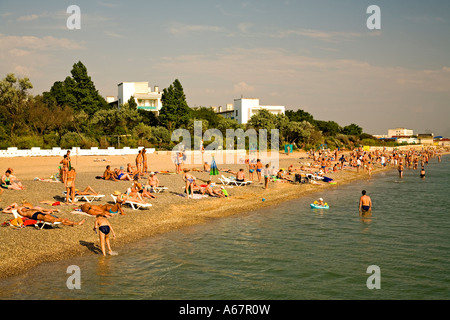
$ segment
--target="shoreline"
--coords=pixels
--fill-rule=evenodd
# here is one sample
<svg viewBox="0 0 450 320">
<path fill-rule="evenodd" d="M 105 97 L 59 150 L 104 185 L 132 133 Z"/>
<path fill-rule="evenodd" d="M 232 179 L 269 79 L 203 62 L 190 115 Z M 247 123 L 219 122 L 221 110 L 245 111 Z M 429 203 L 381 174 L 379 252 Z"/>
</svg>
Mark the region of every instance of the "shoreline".
<svg viewBox="0 0 450 320">
<path fill-rule="evenodd" d="M 319 192 L 325 192 L 329 188 L 334 188 L 368 178 L 366 173 L 356 173 L 356 169 L 345 169 L 340 172 L 325 174 L 337 181 L 336 185 L 321 182 L 317 184 L 298 184 L 271 182 L 268 190 L 264 190 L 263 185 L 257 182 L 249 186 L 237 187 L 226 186 L 231 198 L 205 198 L 198 200 L 191 200 L 178 196 L 184 184 L 181 175 L 158 175 L 161 185 L 168 186 L 169 190 L 157 195 L 157 199 L 150 200 L 153 206 L 148 209 L 134 211 L 124 206 L 126 216 L 113 216 L 110 220 L 118 237 L 112 241 L 112 250 L 123 250 L 127 244 L 187 227 L 207 223 L 211 220 L 236 215 L 266 207 L 275 206 L 280 203 L 301 198 Z M 58 216 L 75 221 L 87 220 L 83 225 L 73 227 L 63 226 L 52 229 L 38 230 L 30 226 L 16 231 L 10 227 L 0 228 L 0 280 L 17 275 L 45 262 L 54 262 L 78 256 L 93 255 L 98 251 L 98 235 L 92 231 L 95 218 L 72 213 L 74 205 L 55 207 L 61 210 Z M 29 158 L 13 162 L 14 172 L 28 189 L 23 191 L 5 190 L 1 197 L 0 207 L 3 208 L 14 202 L 20 203 L 24 198 L 34 205 L 39 205 L 39 201 L 52 199 L 57 200 L 57 196 L 62 194 L 64 187 L 61 183 L 54 183 L 30 180 L 36 173 L 35 168 L 28 164 L 39 160 Z M 107 163 L 112 168 L 122 166 L 129 162 L 134 163 L 134 156 L 126 157 L 108 157 L 107 161 L 96 162 L 94 157 L 86 156 L 77 160 L 77 188 L 81 189 L 89 185 L 106 197 L 97 204 L 112 203 L 110 195 L 116 190 L 124 192 L 131 182 L 127 181 L 114 182 L 95 179 L 94 175 L 101 175 Z M 149 158 L 149 168 L 154 171 L 173 170 L 173 165 L 168 163 L 168 156 L 152 155 Z M 287 167 L 292 163 L 296 168 L 305 153 L 295 153 L 288 156 L 280 155 L 280 167 Z M 378 173 L 389 171 L 391 167 L 381 168 L 378 164 L 373 170 L 371 179 L 375 179 Z M 208 173 L 192 172 L 198 180 L 205 181 L 210 178 Z M 44 167 L 48 168 L 50 162 L 57 166 L 61 158 L 46 159 Z M 11 214 L 0 213 L 0 224 L 13 218 Z M 245 168 L 245 164 L 235 164 L 226 166 L 236 171 L 240 168 Z M 36 165 L 43 178 L 48 178 L 48 172 L 42 172 L 41 165 Z M 0 159 L 0 168 L 5 167 L 5 159 Z M 52 207 L 45 205 L 40 205 L 47 209 Z M 211 179 L 217 183 L 217 176 Z"/>
</svg>

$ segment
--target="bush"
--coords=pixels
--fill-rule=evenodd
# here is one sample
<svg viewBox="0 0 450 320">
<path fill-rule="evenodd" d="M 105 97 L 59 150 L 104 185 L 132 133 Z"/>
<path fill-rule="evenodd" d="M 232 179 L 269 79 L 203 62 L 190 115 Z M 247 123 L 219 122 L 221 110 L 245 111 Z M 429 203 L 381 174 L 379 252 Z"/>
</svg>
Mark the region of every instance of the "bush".
<svg viewBox="0 0 450 320">
<path fill-rule="evenodd" d="M 82 140 L 83 140 L 81 136 L 78 134 L 74 132 L 69 132 L 67 133 L 61 137 L 60 147 L 64 149 L 69 149 L 73 147 L 80 147 Z"/>
<path fill-rule="evenodd" d="M 44 144 L 43 138 L 42 137 L 34 136 L 25 136 L 21 137 L 18 137 L 14 139 L 14 147 L 16 147 L 19 149 L 30 149 L 33 147 L 39 147 L 43 148 Z"/>
</svg>

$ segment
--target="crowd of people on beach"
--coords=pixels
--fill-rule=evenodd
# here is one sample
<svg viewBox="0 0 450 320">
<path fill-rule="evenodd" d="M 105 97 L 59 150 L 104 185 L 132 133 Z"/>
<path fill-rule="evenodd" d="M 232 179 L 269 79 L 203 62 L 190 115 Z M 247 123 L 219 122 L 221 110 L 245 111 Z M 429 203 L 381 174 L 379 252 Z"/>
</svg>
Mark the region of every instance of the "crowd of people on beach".
<svg viewBox="0 0 450 320">
<path fill-rule="evenodd" d="M 262 185 L 263 189 L 268 190 L 271 182 L 297 183 L 302 181 L 301 176 L 310 176 L 323 178 L 327 175 L 348 169 L 352 170 L 358 174 L 364 173 L 371 177 L 374 166 L 385 168 L 389 167 L 398 169 L 400 179 L 405 169 L 420 170 L 420 177 L 425 179 L 425 167 L 431 158 L 436 157 L 441 161 L 441 153 L 431 148 L 386 151 L 386 149 L 370 151 L 363 148 L 356 148 L 350 151 L 344 152 L 337 149 L 332 151 L 328 149 L 310 150 L 307 154 L 307 158 L 300 158 L 299 165 L 290 164 L 287 169 L 277 168 L 269 163 L 264 163 L 261 159 L 247 158 L 242 162 L 248 173 L 248 177 L 244 168 L 240 168 L 236 171 L 226 168 L 216 169 L 224 174 L 232 174 L 231 178 L 237 185 Z M 156 199 L 155 190 L 162 187 L 156 172 L 149 172 L 146 151 L 143 147 L 135 158 L 135 165 L 129 163 L 124 167 L 111 169 L 110 165 L 106 166 L 102 176 L 95 177 L 107 181 L 129 181 L 133 184 L 122 192 L 115 192 L 116 200 L 114 204 L 109 203 L 100 205 L 89 202 L 79 206 L 78 210 L 96 218 L 94 229 L 99 235 L 102 251 L 104 255 L 107 247 L 111 255 L 109 233 L 116 236 L 108 219 L 118 214 L 125 215 L 123 205 L 128 201 L 139 203 L 146 203 L 147 199 Z M 174 156 L 175 172 L 163 171 L 164 173 L 180 175 L 184 186 L 184 196 L 188 199 L 199 198 L 194 195 L 226 198 L 230 196 L 224 185 L 218 186 L 210 178 L 204 183 L 200 182 L 191 172 L 199 172 L 210 173 L 211 165 L 207 162 L 203 162 L 202 168 L 183 168 L 186 157 L 183 152 L 176 152 Z M 85 195 L 98 196 L 98 192 L 88 185 L 83 189 L 75 189 L 77 173 L 72 164 L 69 149 L 59 164 L 59 178 L 65 189 L 65 205 L 76 205 L 76 197 Z M 4 209 L 3 213 L 12 213 L 14 209 L 21 217 L 25 218 L 53 223 L 57 222 L 67 226 L 74 226 L 83 225 L 85 221 L 75 222 L 57 217 L 58 209 L 45 209 L 40 205 L 34 206 L 24 200 L 20 205 L 14 203 Z M 0 196 L 6 189 L 13 190 L 24 190 L 25 186 L 21 182 L 13 173 L 13 168 L 8 168 L 2 176 L 1 183 Z M 371 212 L 372 206 L 371 200 L 364 190 L 360 200 L 360 212 Z M 54 201 L 41 201 L 40 204 L 54 205 Z M 319 199 L 319 204 L 323 203 L 323 199 Z M 140 179 L 147 179 L 143 184 Z"/>
</svg>

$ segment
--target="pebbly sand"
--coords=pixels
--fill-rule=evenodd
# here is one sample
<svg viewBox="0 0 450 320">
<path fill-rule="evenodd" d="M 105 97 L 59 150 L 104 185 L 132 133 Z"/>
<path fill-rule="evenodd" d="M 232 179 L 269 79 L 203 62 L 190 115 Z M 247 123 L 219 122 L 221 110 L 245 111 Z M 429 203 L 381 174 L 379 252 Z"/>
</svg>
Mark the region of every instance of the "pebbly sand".
<svg viewBox="0 0 450 320">
<path fill-rule="evenodd" d="M 72 213 L 77 206 L 85 203 L 81 200 L 75 205 L 61 205 L 53 207 L 39 202 L 45 200 L 64 202 L 62 194 L 65 189 L 62 183 L 35 181 L 35 177 L 46 179 L 56 173 L 61 157 L 38 157 L 34 158 L 0 158 L 0 170 L 2 174 L 9 167 L 14 168 L 14 174 L 26 186 L 26 190 L 6 190 L 0 196 L 2 209 L 15 202 L 19 204 L 25 199 L 34 205 L 62 210 L 57 216 L 77 222 L 85 220 L 83 225 L 74 227 L 64 226 L 39 230 L 33 227 L 18 229 L 7 227 L 0 227 L 0 278 L 5 278 L 21 273 L 41 263 L 65 259 L 75 256 L 100 255 L 98 235 L 93 231 L 95 217 Z M 225 217 L 268 206 L 331 188 L 359 179 L 368 179 L 367 173 L 358 173 L 353 169 L 345 169 L 340 172 L 325 174 L 337 181 L 336 185 L 326 183 L 312 184 L 298 184 L 271 182 L 268 190 L 264 190 L 263 185 L 258 183 L 255 175 L 256 183 L 245 187 L 225 186 L 231 198 L 206 198 L 194 200 L 179 196 L 183 191 L 184 182 L 181 175 L 171 175 L 158 173 L 160 184 L 169 188 L 165 192 L 158 194 L 156 199 L 148 200 L 153 206 L 147 209 L 133 210 L 128 206 L 123 207 L 127 215 L 119 215 L 109 218 L 117 237 L 112 242 L 113 251 L 120 251 L 128 243 L 188 226 L 206 223 L 211 219 Z M 102 175 L 107 164 L 113 168 L 126 167 L 127 163 L 134 163 L 135 155 L 128 156 L 72 156 L 72 166 L 77 170 L 76 188 L 82 190 L 88 185 L 105 197 L 94 204 L 114 203 L 110 195 L 115 191 L 125 192 L 132 182 L 127 180 L 118 182 L 99 180 L 94 177 Z M 174 171 L 175 167 L 168 154 L 148 154 L 149 171 Z M 280 168 L 286 168 L 292 164 L 296 168 L 300 168 L 300 162 L 310 162 L 304 152 L 287 155 L 280 154 Z M 244 164 L 218 165 L 219 169 L 226 168 L 236 171 L 240 168 L 244 168 L 247 179 L 249 173 Z M 199 182 L 206 182 L 210 177 L 208 173 L 200 172 L 192 172 Z M 0 213 L 0 224 L 13 218 L 12 214 Z M 373 175 L 382 170 L 378 164 L 373 171 Z M 200 168 L 200 165 L 186 165 L 187 168 Z M 218 176 L 213 176 L 211 181 L 219 183 Z M 219 172 L 228 177 L 229 173 Z"/>
</svg>

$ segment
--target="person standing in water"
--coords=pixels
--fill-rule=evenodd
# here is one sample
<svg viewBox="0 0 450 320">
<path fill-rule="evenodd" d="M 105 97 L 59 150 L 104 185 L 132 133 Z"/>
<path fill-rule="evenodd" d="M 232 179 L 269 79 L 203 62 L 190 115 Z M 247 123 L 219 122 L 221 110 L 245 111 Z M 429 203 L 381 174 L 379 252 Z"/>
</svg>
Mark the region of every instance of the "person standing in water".
<svg viewBox="0 0 450 320">
<path fill-rule="evenodd" d="M 106 256 L 106 245 L 108 249 L 108 253 L 111 255 L 116 255 L 116 253 L 112 251 L 110 244 L 109 235 L 111 232 L 114 240 L 115 238 L 115 234 L 113 229 L 110 223 L 106 217 L 102 215 L 98 215 L 95 221 L 94 230 L 95 232 L 99 231 L 99 237 L 101 250 L 104 256 Z"/>
<path fill-rule="evenodd" d="M 372 209 L 372 203 L 371 198 L 367 195 L 366 194 L 366 190 L 363 190 L 362 192 L 362 196 L 360 197 L 359 206 L 359 210 L 360 216 L 364 215 L 366 214 L 371 215 Z"/>
<path fill-rule="evenodd" d="M 420 177 L 423 179 L 425 179 L 425 170 L 423 165 L 420 172 Z"/>
</svg>

